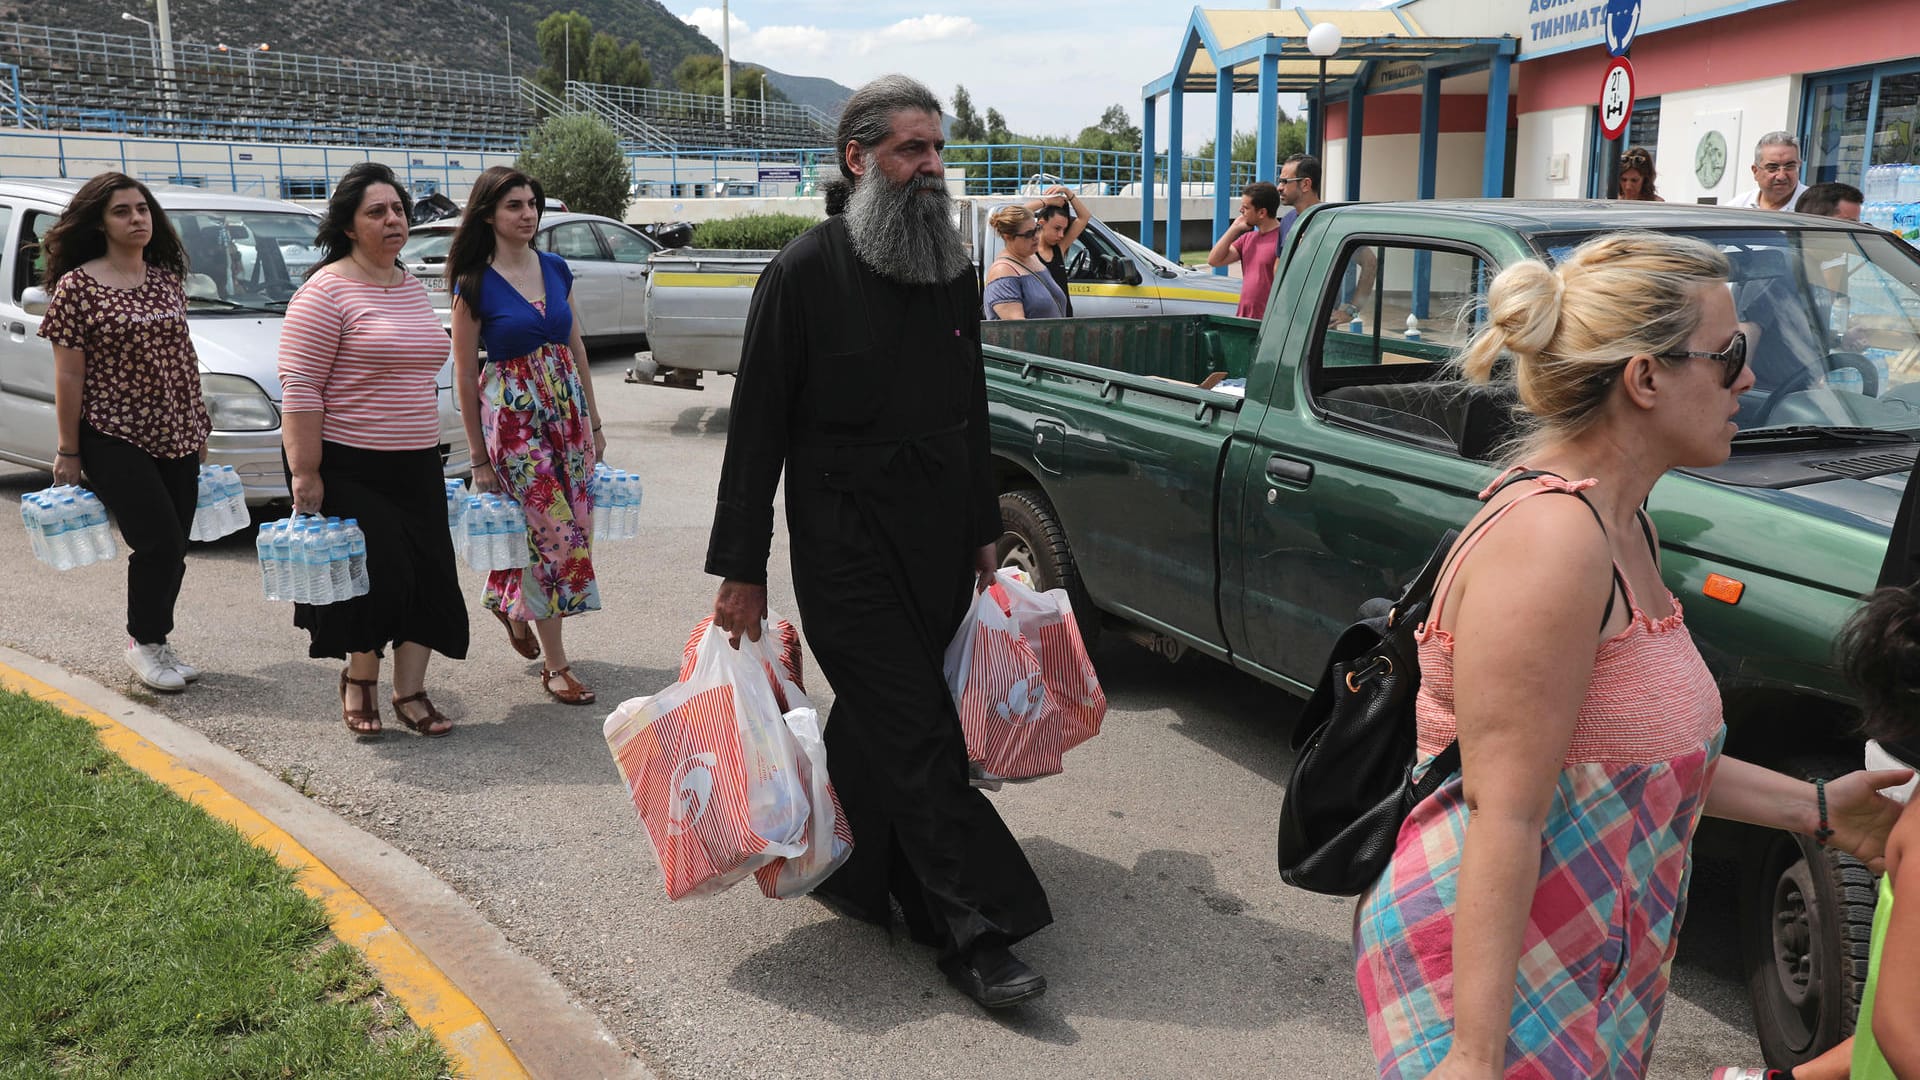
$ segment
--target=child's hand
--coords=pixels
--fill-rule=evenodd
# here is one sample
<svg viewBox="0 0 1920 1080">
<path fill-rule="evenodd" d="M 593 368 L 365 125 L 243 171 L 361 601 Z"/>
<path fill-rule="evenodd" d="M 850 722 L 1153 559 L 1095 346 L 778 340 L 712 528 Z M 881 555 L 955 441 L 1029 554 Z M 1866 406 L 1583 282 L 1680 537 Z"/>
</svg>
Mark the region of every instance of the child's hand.
<svg viewBox="0 0 1920 1080">
<path fill-rule="evenodd" d="M 1899 803 L 1878 794 L 1879 789 L 1901 785 L 1913 777 L 1912 770 L 1857 770 L 1826 783 L 1829 823 L 1834 832 L 1830 845 L 1852 854 L 1876 874 L 1883 872 L 1887 838 L 1903 809 Z"/>
</svg>

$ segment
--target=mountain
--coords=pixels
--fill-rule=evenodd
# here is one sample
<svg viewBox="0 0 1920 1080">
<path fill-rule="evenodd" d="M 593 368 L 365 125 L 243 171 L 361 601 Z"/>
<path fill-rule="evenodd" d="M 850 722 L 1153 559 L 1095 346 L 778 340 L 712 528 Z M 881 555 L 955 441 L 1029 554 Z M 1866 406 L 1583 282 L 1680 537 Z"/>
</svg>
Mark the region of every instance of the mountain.
<svg viewBox="0 0 1920 1080">
<path fill-rule="evenodd" d="M 176 41 L 251 47 L 263 42 L 277 51 L 359 60 L 410 63 L 461 70 L 507 73 L 509 27 L 513 74 L 528 75 L 539 62 L 534 36 L 535 24 L 561 4 L 586 16 L 595 29 L 639 44 L 653 71 L 655 86 L 666 86 L 675 67 L 689 55 L 719 54 L 719 47 L 656 0 L 170 0 L 172 30 Z M 0 18 L 12 21 L 146 37 L 143 26 L 120 19 L 123 10 L 152 19 L 152 0 L 17 0 L 0 4 Z"/>
<path fill-rule="evenodd" d="M 837 116 L 846 100 L 853 93 L 852 89 L 825 78 L 788 75 L 760 65 L 739 65 L 754 66 L 766 71 L 769 84 L 796 104 L 811 106 L 830 116 Z"/>
</svg>

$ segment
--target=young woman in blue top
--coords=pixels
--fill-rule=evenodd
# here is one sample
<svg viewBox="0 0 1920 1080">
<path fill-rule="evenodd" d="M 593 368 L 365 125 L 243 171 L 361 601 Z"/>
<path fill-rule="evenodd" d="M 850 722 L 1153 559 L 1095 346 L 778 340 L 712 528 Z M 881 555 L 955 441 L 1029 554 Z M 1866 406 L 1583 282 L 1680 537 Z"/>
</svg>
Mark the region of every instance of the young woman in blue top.
<svg viewBox="0 0 1920 1080">
<path fill-rule="evenodd" d="M 489 573 L 484 604 L 505 625 L 512 647 L 527 659 L 542 657 L 541 682 L 552 698 L 569 705 L 591 704 L 596 696 L 573 674 L 562 642 L 561 618 L 601 607 L 591 556 L 593 505 L 589 481 L 605 446 L 578 320 L 571 306 L 571 273 L 563 258 L 531 248 L 544 202 L 543 188 L 524 172 L 493 166 L 477 178 L 448 255 L 445 272 L 454 295 L 452 332 L 456 387 L 474 455 L 473 486 L 480 491 L 502 491 L 522 504 L 528 528 L 529 567 Z"/>
</svg>

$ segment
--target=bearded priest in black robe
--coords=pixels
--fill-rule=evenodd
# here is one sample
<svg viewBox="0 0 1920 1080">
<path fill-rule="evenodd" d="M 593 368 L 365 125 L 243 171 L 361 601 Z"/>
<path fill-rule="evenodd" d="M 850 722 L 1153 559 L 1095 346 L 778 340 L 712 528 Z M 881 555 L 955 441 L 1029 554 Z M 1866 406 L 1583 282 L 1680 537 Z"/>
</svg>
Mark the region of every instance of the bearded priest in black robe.
<svg viewBox="0 0 1920 1080">
<path fill-rule="evenodd" d="M 942 674 L 942 654 L 964 620 L 975 589 L 989 583 L 1001 525 L 990 465 L 977 280 L 955 225 L 943 174 L 940 101 L 923 86 L 903 76 L 886 76 L 856 91 L 843 110 L 837 133 L 842 178 L 827 187 L 828 220 L 789 244 L 763 271 L 753 296 L 729 420 L 729 437 L 705 570 L 724 579 L 715 603 L 715 622 L 734 637 L 755 636 L 764 613 L 774 491 L 784 465 L 792 568 L 802 627 L 835 697 L 826 733 L 830 772 L 856 841 L 851 859 L 814 894 L 838 911 L 887 926 L 896 900 L 914 939 L 939 948 L 939 964 L 954 984 L 989 1009 L 1040 995 L 1046 982 L 1008 948 L 1052 921 L 1046 896 L 1022 851 L 987 799 L 970 785 L 962 730 Z"/>
</svg>

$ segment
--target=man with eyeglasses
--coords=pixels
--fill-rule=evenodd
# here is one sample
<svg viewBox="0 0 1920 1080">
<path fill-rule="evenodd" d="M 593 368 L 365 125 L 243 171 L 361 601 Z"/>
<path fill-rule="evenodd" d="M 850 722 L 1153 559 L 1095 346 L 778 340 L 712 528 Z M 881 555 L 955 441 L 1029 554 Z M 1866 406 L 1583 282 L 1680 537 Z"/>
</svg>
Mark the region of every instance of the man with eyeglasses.
<svg viewBox="0 0 1920 1080">
<path fill-rule="evenodd" d="M 1762 136 L 1755 149 L 1752 173 L 1758 186 L 1755 190 L 1735 200 L 1731 205 L 1772 210 L 1790 211 L 1807 188 L 1800 180 L 1801 158 L 1797 139 L 1788 131 L 1773 131 Z"/>
</svg>

